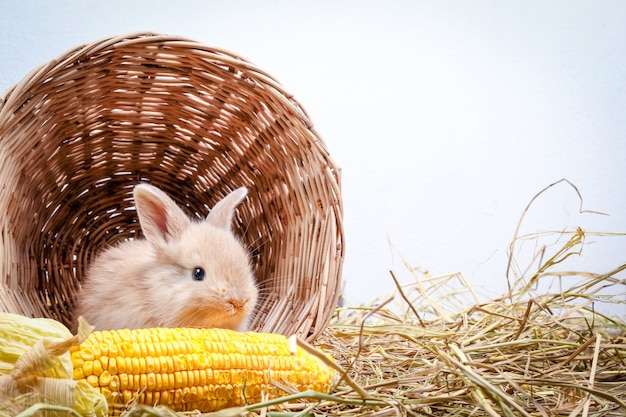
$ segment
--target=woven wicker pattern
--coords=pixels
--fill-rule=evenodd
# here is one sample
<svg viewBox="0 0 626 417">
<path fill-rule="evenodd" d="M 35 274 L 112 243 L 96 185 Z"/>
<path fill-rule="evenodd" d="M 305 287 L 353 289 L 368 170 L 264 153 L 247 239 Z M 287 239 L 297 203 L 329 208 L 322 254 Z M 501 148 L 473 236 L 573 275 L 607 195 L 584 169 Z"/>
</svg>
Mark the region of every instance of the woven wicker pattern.
<svg viewBox="0 0 626 417">
<path fill-rule="evenodd" d="M 339 171 L 301 106 L 271 77 L 243 58 L 185 39 L 155 34 L 135 34 L 101 40 L 75 49 L 34 70 L 0 98 L 0 309 L 30 316 L 46 316 L 70 323 L 77 287 L 90 260 L 101 248 L 136 234 L 139 229 L 131 196 L 133 186 L 143 180 L 161 188 L 194 215 L 205 217 L 209 207 L 233 189 L 245 184 L 250 190 L 248 200 L 239 207 L 235 229 L 252 251 L 261 293 L 254 329 L 314 337 L 327 325 L 339 297 L 344 246 Z"/>
</svg>

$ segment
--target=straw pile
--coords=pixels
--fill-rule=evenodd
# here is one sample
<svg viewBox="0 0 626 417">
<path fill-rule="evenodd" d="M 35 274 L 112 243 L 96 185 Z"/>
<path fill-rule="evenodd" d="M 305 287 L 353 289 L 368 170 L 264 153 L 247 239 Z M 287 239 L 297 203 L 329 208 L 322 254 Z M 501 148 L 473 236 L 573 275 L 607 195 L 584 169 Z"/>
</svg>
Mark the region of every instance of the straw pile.
<svg viewBox="0 0 626 417">
<path fill-rule="evenodd" d="M 480 301 L 462 274 L 434 277 L 408 266 L 416 281 L 408 286 L 398 286 L 398 293 L 374 306 L 339 309 L 327 330 L 317 342 L 319 348 L 333 353 L 341 367 L 348 372 L 331 396 L 316 395 L 297 409 L 317 415 L 430 416 L 626 416 L 626 323 L 593 310 L 596 304 L 613 304 L 615 311 L 623 311 L 626 280 L 617 277 L 626 267 L 626 263 L 605 274 L 556 271 L 560 263 L 581 251 L 586 233 L 579 229 L 562 235 L 568 240 L 550 254 L 542 247 L 547 258 L 529 278 L 519 277 L 511 286 L 511 291 L 504 297 L 487 302 Z M 572 284 L 556 293 L 533 291 L 543 281 L 559 276 Z M 402 302 L 401 309 L 389 307 L 393 300 Z M 466 307 L 470 298 L 474 305 Z"/>
<path fill-rule="evenodd" d="M 396 315 L 384 306 L 340 311 L 324 336 L 321 347 L 332 350 L 355 383 L 359 384 L 365 400 L 359 405 L 359 387 L 340 386 L 333 405 L 324 402 L 323 413 L 348 416 L 365 415 L 385 416 L 404 415 L 429 416 L 622 416 L 626 415 L 626 323 L 592 310 L 593 303 L 610 301 L 606 294 L 621 294 L 622 300 L 615 296 L 610 302 L 623 303 L 626 281 L 615 278 L 626 266 L 622 265 L 606 274 L 576 274 L 580 281 L 558 294 L 534 294 L 527 282 L 516 282 L 521 289 L 500 299 L 473 305 L 453 313 L 441 309 L 441 300 L 433 296 L 446 288 L 464 304 L 455 282 L 465 282 L 461 274 L 440 277 L 416 276 L 416 282 L 409 287 L 399 288 L 399 298 L 409 300 L 411 293 L 416 295 L 405 307 L 405 315 Z M 539 280 L 552 276 L 555 259 L 550 259 L 533 279 Z M 578 230 L 571 238 L 561 255 L 565 255 L 579 244 L 584 232 Z"/>
</svg>

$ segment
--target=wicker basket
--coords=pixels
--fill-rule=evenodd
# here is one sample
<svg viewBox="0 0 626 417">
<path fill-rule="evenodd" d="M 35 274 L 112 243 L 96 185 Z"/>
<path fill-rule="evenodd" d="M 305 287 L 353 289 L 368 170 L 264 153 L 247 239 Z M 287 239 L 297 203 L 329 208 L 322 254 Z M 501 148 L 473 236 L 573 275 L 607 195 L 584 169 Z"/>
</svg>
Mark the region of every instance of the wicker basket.
<svg viewBox="0 0 626 417">
<path fill-rule="evenodd" d="M 302 107 L 271 77 L 243 58 L 179 37 L 143 33 L 105 39 L 75 49 L 36 69 L 0 97 L 0 310 L 34 316 L 53 317 L 67 324 L 71 321 L 75 295 L 87 265 L 99 249 L 134 235 L 139 230 L 131 196 L 133 185 L 143 181 L 158 186 L 187 208 L 190 215 L 205 216 L 209 208 L 233 188 L 244 185 L 251 189 L 247 200 L 238 210 L 236 230 L 251 249 L 261 292 L 254 329 L 315 338 L 329 321 L 339 297 L 344 246 L 339 171 Z"/>
</svg>

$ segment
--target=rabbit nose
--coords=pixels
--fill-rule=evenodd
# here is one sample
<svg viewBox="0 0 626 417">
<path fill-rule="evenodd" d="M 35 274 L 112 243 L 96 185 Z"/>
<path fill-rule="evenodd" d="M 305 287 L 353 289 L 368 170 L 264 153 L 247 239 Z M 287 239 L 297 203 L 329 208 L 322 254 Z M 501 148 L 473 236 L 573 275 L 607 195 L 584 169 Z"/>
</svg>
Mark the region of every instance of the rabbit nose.
<svg viewBox="0 0 626 417">
<path fill-rule="evenodd" d="M 249 298 L 242 299 L 232 298 L 228 300 L 228 301 L 233 307 L 236 311 L 240 311 L 245 309 L 246 304 L 249 302 Z"/>
</svg>

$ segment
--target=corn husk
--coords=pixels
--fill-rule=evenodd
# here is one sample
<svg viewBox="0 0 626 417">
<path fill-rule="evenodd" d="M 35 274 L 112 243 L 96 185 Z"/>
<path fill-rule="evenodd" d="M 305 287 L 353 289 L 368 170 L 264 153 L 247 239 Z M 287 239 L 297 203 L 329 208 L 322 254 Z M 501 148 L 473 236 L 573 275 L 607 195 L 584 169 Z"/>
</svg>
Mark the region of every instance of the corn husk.
<svg viewBox="0 0 626 417">
<path fill-rule="evenodd" d="M 0 405 L 0 416 L 29 415 L 41 412 L 45 415 L 61 415 L 74 414 L 78 416 L 106 416 L 108 412 L 106 401 L 101 394 L 84 381 L 73 381 L 73 368 L 69 353 L 70 347 L 81 342 L 91 330 L 83 326 L 79 331 L 79 335 L 75 336 L 60 323 L 53 320 L 40 318 L 35 319 L 9 313 L 0 313 L 0 337 L 2 341 L 0 348 L 0 392 L 3 400 Z"/>
</svg>

